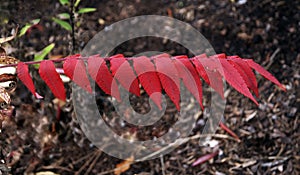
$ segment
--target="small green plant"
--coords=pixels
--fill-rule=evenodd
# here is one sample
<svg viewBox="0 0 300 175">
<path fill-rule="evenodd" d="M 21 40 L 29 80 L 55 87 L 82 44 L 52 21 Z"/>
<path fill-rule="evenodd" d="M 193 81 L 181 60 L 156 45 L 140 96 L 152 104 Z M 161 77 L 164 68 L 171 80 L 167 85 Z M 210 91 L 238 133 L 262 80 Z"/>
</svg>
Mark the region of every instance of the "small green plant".
<svg viewBox="0 0 300 175">
<path fill-rule="evenodd" d="M 45 59 L 45 58 L 51 51 L 55 46 L 55 45 L 56 44 L 52 43 L 50 44 L 43 49 L 39 52 L 34 55 L 34 61 L 41 61 Z M 34 66 L 37 70 L 39 68 L 39 64 L 35 64 Z"/>
<path fill-rule="evenodd" d="M 79 3 L 80 5 L 81 0 L 75 0 L 77 1 L 73 4 L 68 0 L 59 0 L 60 4 L 69 8 L 70 10 L 67 12 L 58 14 L 54 17 L 55 16 L 51 17 L 51 20 L 59 25 L 63 28 L 69 31 L 72 31 L 72 21 L 76 21 L 76 27 L 80 27 L 80 21 L 78 21 L 78 17 L 81 15 L 92 12 L 94 12 L 98 9 L 89 7 L 83 8 L 78 8 Z M 24 27 L 22 27 L 18 36 L 20 37 L 27 33 L 31 28 L 39 24 L 40 20 L 41 19 L 34 19 L 27 23 L 26 23 Z"/>
<path fill-rule="evenodd" d="M 23 27 L 22 28 L 20 31 L 18 36 L 20 37 L 24 35 L 33 27 L 37 25 L 38 25 L 38 24 L 40 21 L 40 19 L 36 19 L 32 20 Z"/>
<path fill-rule="evenodd" d="M 58 24 L 63 28 L 69 31 L 72 31 L 72 26 L 67 22 L 63 20 L 53 17 L 52 16 L 52 20 L 56 23 Z"/>
<path fill-rule="evenodd" d="M 67 6 L 70 10 L 70 12 L 66 13 L 61 13 L 56 16 L 58 17 L 52 17 L 52 20 L 63 28 L 69 31 L 71 31 L 73 27 L 72 26 L 73 22 L 76 21 L 76 27 L 80 27 L 80 21 L 78 21 L 78 17 L 83 14 L 93 12 L 97 10 L 96 8 L 92 8 L 88 7 L 84 8 L 78 8 L 79 3 L 80 5 L 81 0 L 76 0 L 74 4 L 68 0 L 59 0 L 60 4 L 63 6 Z M 72 23 L 70 23 L 65 20 L 68 20 Z M 74 19 L 71 18 L 75 17 L 74 18 Z"/>
<path fill-rule="evenodd" d="M 81 21 L 80 23 L 79 17 L 86 13 L 88 13 L 96 11 L 98 9 L 89 7 L 84 8 L 80 8 L 78 7 L 81 1 L 82 0 L 76 0 L 75 2 L 68 0 L 59 0 L 59 2 L 62 6 L 66 7 L 70 10 L 69 11 L 62 13 L 56 15 L 49 18 L 54 22 L 66 30 L 71 32 L 72 44 L 72 48 L 73 53 L 76 49 L 75 48 L 75 26 L 76 28 L 80 27 Z M 37 27 L 37 28 L 42 30 L 42 26 L 40 24 L 40 19 L 34 19 L 24 25 L 21 29 L 18 36 L 21 37 L 26 34 L 30 32 L 32 28 Z M 52 43 L 44 49 L 39 53 L 34 55 L 34 61 L 38 61 L 43 60 L 48 53 L 53 49 L 54 45 L 54 43 Z M 36 68 L 38 68 L 38 65 L 35 65 Z"/>
</svg>

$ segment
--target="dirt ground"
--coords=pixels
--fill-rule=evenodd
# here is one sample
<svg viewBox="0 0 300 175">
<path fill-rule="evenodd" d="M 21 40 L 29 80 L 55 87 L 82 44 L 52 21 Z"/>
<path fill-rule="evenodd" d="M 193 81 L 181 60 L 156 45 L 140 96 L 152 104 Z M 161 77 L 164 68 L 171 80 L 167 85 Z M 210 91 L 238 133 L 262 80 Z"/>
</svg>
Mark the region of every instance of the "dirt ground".
<svg viewBox="0 0 300 175">
<path fill-rule="evenodd" d="M 212 152 L 212 148 L 200 146 L 197 140 L 192 140 L 182 145 L 163 157 L 163 161 L 159 158 L 142 162 L 133 163 L 129 169 L 121 174 L 219 174 L 286 174 L 295 175 L 300 174 L 300 129 L 299 125 L 300 87 L 300 39 L 299 35 L 300 19 L 300 1 L 273 1 L 269 0 L 257 1 L 224 1 L 220 0 L 212 1 L 201 0 L 197 1 L 189 0 L 183 1 L 167 0 L 155 1 L 133 0 L 126 1 L 90 0 L 81 2 L 80 7 L 95 7 L 98 11 L 88 14 L 84 14 L 79 18 L 80 24 L 75 33 L 76 50 L 80 51 L 91 38 L 105 27 L 120 20 L 135 16 L 152 14 L 170 16 L 190 24 L 206 37 L 217 53 L 225 53 L 229 55 L 238 55 L 244 58 L 251 58 L 272 73 L 288 89 L 285 93 L 259 75 L 258 79 L 260 95 L 259 107 L 232 89 L 228 95 L 224 118 L 225 124 L 240 137 L 240 142 L 226 138 L 213 138 L 218 144 L 219 154 L 209 161 L 195 167 L 191 164 L 199 157 L 208 153 Z M 122 160 L 110 156 L 100 151 L 86 138 L 77 122 L 71 103 L 66 106 L 59 112 L 52 102 L 53 96 L 42 81 L 38 77 L 36 71 L 32 70 L 38 92 L 44 95 L 44 100 L 36 100 L 20 82 L 13 96 L 12 104 L 15 108 L 14 115 L 4 123 L 1 135 L 1 148 L 11 174 L 33 174 L 47 171 L 59 174 L 113 174 L 113 170 Z M 29 1 L 16 0 L 0 2 L 0 37 L 7 37 L 17 25 L 21 27 L 33 19 L 40 18 L 42 29 L 34 29 L 26 35 L 15 39 L 4 46 L 9 54 L 23 61 L 33 60 L 33 54 L 52 42 L 57 44 L 50 56 L 62 55 L 66 56 L 72 53 L 70 33 L 51 21 L 51 17 L 68 10 L 56 1 L 45 0 Z M 164 51 L 173 55 L 188 54 L 186 49 L 171 42 L 165 42 L 157 38 L 144 39 L 140 38 L 120 45 L 112 54 L 124 52 L 127 57 L 149 50 Z M 217 133 L 223 135 L 229 135 L 223 130 L 219 129 Z M 194 135 L 199 131 L 195 130 Z M 5 166 L 0 163 L 0 167 Z"/>
</svg>

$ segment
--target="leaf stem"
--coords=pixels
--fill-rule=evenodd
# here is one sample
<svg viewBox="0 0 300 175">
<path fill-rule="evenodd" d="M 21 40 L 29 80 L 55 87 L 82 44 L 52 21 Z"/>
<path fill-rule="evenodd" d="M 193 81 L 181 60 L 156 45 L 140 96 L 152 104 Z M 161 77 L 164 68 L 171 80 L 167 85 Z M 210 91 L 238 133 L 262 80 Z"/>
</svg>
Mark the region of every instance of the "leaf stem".
<svg viewBox="0 0 300 175">
<path fill-rule="evenodd" d="M 38 61 L 32 61 L 24 62 L 25 64 L 30 65 L 35 64 L 39 64 L 44 61 L 46 60 L 40 60 Z M 11 67 L 15 67 L 19 64 L 17 63 L 13 64 L 9 64 L 0 66 L 0 68 Z M 50 61 L 57 62 L 62 62 L 68 59 L 67 57 L 63 58 L 62 58 L 54 60 L 50 60 Z"/>
<path fill-rule="evenodd" d="M 40 60 L 38 61 L 34 61 L 22 62 L 28 65 L 39 64 L 44 61 L 46 60 Z M 55 63 L 66 61 L 67 59 L 71 59 L 67 57 L 58 59 L 53 60 L 49 60 Z M 9 64 L 0 66 L 0 68 L 11 67 L 15 67 L 19 64 L 17 63 L 13 64 Z M 88 57 L 81 57 L 77 58 L 71 58 L 74 59 L 87 60 L 90 58 Z M 109 61 L 113 58 L 109 57 L 101 57 L 103 59 L 106 61 Z M 129 57 L 124 59 L 128 60 L 132 60 L 136 58 L 134 57 Z M 192 60 L 196 58 L 194 58 L 189 58 L 189 60 Z M 153 58 L 151 57 L 148 59 L 153 60 Z M 174 59 L 176 58 L 172 58 L 170 59 Z M 100 56 L 98 57 L 100 58 Z"/>
</svg>

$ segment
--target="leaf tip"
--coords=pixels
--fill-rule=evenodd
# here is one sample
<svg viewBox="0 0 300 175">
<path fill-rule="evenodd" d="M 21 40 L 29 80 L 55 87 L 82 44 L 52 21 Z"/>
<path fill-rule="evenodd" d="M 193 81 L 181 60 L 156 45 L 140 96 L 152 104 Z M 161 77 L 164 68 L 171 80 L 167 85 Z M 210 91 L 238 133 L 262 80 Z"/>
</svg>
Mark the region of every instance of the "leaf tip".
<svg viewBox="0 0 300 175">
<path fill-rule="evenodd" d="M 43 99 L 44 97 L 37 93 L 37 92 L 33 95 L 38 99 Z"/>
</svg>

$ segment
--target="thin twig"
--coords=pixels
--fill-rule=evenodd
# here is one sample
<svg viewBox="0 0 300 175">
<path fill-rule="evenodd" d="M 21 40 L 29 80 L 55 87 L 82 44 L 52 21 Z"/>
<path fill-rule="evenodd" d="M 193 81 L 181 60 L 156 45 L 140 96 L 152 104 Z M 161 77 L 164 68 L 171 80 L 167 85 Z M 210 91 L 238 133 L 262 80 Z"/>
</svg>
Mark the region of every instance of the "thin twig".
<svg viewBox="0 0 300 175">
<path fill-rule="evenodd" d="M 76 175 L 82 174 L 80 173 L 91 163 L 94 158 L 94 156 L 95 158 L 97 154 L 95 154 L 91 156 L 84 164 L 75 174 Z"/>
<path fill-rule="evenodd" d="M 162 174 L 165 175 L 165 167 L 164 162 L 163 155 L 160 155 L 161 167 Z"/>
<path fill-rule="evenodd" d="M 279 53 L 281 49 L 279 48 L 277 48 L 274 53 L 270 56 L 270 60 L 269 63 L 264 67 L 267 69 L 273 64 L 275 56 Z"/>
<path fill-rule="evenodd" d="M 231 140 L 236 141 L 236 139 L 230 136 L 222 134 L 198 134 L 187 138 L 179 139 L 176 142 L 172 143 L 165 147 L 153 153 L 148 155 L 143 158 L 135 160 L 135 162 L 132 162 L 132 164 L 145 160 L 154 156 L 161 153 L 162 152 L 167 149 L 171 147 L 178 146 L 189 141 L 190 140 L 202 138 L 208 137 L 212 137 L 224 139 L 228 139 Z M 104 175 L 109 174 L 115 171 L 115 169 L 111 169 L 100 173 L 97 175 Z"/>
<path fill-rule="evenodd" d="M 219 138 L 228 139 L 232 140 L 237 141 L 236 139 L 230 136 L 221 134 L 198 134 L 193 136 L 185 138 L 177 139 L 175 142 L 171 143 L 165 147 L 161 148 L 161 149 L 146 156 L 140 159 L 136 160 L 137 161 L 143 161 L 153 157 L 159 154 L 160 154 L 166 150 L 173 147 L 177 147 L 185 143 L 186 143 L 191 140 L 196 139 L 208 137 L 212 137 Z"/>
<path fill-rule="evenodd" d="M 45 170 L 52 169 L 56 169 L 70 172 L 73 172 L 73 170 L 69 169 L 69 168 L 56 165 L 50 165 L 48 166 L 42 166 L 42 169 L 47 169 Z"/>
<path fill-rule="evenodd" d="M 95 153 L 93 152 L 95 151 L 92 152 L 88 154 L 83 157 L 82 157 L 74 162 L 71 163 L 74 164 L 75 164 L 75 165 L 80 162 L 84 160 L 85 159 L 86 159 Z"/>
<path fill-rule="evenodd" d="M 92 163 L 90 165 L 85 174 L 86 175 L 90 174 L 90 172 L 95 165 L 100 156 L 101 156 L 102 152 L 101 150 L 97 150 L 96 156 Z"/>
<path fill-rule="evenodd" d="M 75 30 L 74 17 L 74 13 L 75 9 L 74 5 L 75 1 L 74 3 L 75 0 L 71 0 L 70 13 L 70 21 L 72 30 L 71 33 L 72 43 L 71 48 L 72 46 L 71 50 L 71 54 L 74 54 L 76 49 L 75 46 L 76 48 L 75 44 L 76 46 L 75 35 Z"/>
</svg>

